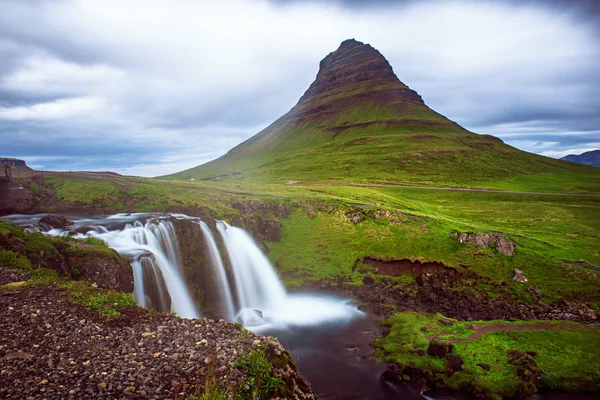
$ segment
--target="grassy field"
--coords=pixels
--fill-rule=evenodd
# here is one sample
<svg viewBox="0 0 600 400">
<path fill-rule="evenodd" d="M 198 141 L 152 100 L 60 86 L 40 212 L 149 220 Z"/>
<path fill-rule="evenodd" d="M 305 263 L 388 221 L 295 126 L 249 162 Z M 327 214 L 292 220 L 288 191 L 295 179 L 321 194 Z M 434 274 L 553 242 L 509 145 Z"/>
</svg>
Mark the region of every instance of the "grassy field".
<svg viewBox="0 0 600 400">
<path fill-rule="evenodd" d="M 459 271 L 467 270 L 482 278 L 460 288 L 495 295 L 497 286 L 520 302 L 539 301 L 527 290 L 535 284 L 546 296 L 541 301 L 584 299 L 591 308 L 598 309 L 600 298 L 600 271 L 572 265 L 561 260 L 582 260 L 600 266 L 600 197 L 593 196 L 473 192 L 391 187 L 362 187 L 302 182 L 295 184 L 260 183 L 242 176 L 219 181 L 180 181 L 80 174 L 47 174 L 37 187 L 42 196 L 52 194 L 57 201 L 47 203 L 48 211 L 86 210 L 90 212 L 163 211 L 194 213 L 231 222 L 240 216 L 240 211 L 232 206 L 235 202 L 259 201 L 271 205 L 282 203 L 293 206 L 289 217 L 281 219 L 280 241 L 266 243 L 267 253 L 288 288 L 319 282 L 344 282 L 350 285 L 362 285 L 366 275 L 378 280 L 383 279 L 360 261 L 365 257 L 386 260 L 404 259 L 440 262 Z M 534 359 L 547 387 L 563 390 L 589 389 L 598 379 L 600 333 L 596 327 L 562 326 L 529 331 L 507 332 L 500 330 L 472 340 L 467 339 L 473 330 L 466 323 L 455 321 L 451 328 L 439 323 L 440 316 L 401 312 L 384 323 L 390 327 L 390 333 L 376 343 L 376 356 L 386 361 L 418 366 L 439 375 L 441 387 L 459 388 L 469 384 L 490 397 L 514 395 L 524 383 L 515 377 L 519 366 L 509 363 L 511 350 L 536 352 Z M 501 254 L 491 247 L 480 249 L 460 243 L 448 234 L 454 230 L 461 232 L 502 232 L 519 244 L 513 256 Z M 464 360 L 463 371 L 448 376 L 444 360 L 429 356 L 417 356 L 417 350 L 425 350 L 432 338 L 454 342 L 453 353 Z M 71 288 L 75 299 L 110 316 L 120 311 L 110 308 L 111 297 L 89 296 L 84 287 Z M 24 247 L 32 258 L 39 250 L 48 248 L 47 238 L 39 234 L 30 236 Z M 403 275 L 393 278 L 385 277 L 388 283 L 407 291 L 417 290 L 414 276 Z M 523 270 L 529 281 L 526 285 L 512 281 L 514 267 Z M 4 254 L 5 261 L 15 264 L 30 262 L 11 254 Z M 361 215 L 362 221 L 356 224 L 347 217 L 348 213 Z M 484 363 L 493 366 L 488 372 L 477 365 Z M 537 321 L 516 322 L 535 326 Z M 37 281 L 56 279 L 43 275 Z M 563 193 L 571 189 L 558 185 Z"/>
<path fill-rule="evenodd" d="M 185 211 L 202 210 L 202 214 L 231 221 L 240 213 L 229 205 L 233 202 L 257 199 L 267 203 L 285 203 L 295 205 L 293 215 L 282 220 L 281 241 L 269 244 L 269 257 L 277 266 L 287 285 L 296 286 L 306 282 L 341 278 L 358 284 L 365 276 L 355 268 L 356 261 L 365 258 L 437 261 L 459 269 L 468 266 L 479 274 L 497 281 L 508 281 L 517 294 L 525 289 L 512 281 L 512 270 L 516 267 L 524 270 L 527 277 L 542 290 L 560 297 L 567 296 L 591 297 L 598 296 L 598 273 L 594 271 L 566 264 L 562 260 L 582 260 L 600 266 L 600 197 L 449 191 L 379 187 L 334 186 L 326 184 L 261 184 L 240 178 L 230 181 L 213 182 L 173 181 L 126 177 L 72 176 L 62 175 L 46 175 L 43 187 L 54 190 L 58 203 L 48 207 L 61 209 L 73 204 L 107 212 L 146 211 Z M 492 248 L 479 249 L 459 243 L 448 235 L 453 230 L 464 232 L 500 231 L 518 243 L 515 255 L 511 257 L 495 252 Z M 363 222 L 354 225 L 345 215 L 356 211 L 365 217 Z M 311 219 L 309 209 L 314 213 Z"/>
<path fill-rule="evenodd" d="M 492 321 L 461 322 L 448 319 L 440 315 L 427 315 L 409 312 L 395 314 L 381 324 L 390 327 L 389 335 L 375 342 L 377 356 L 391 363 L 397 362 L 404 366 L 417 367 L 430 372 L 439 379 L 439 386 L 456 389 L 475 384 L 480 394 L 485 394 L 487 398 L 513 397 L 526 384 L 517 369 L 523 366 L 511 361 L 515 354 L 530 352 L 530 355 L 524 355 L 521 364 L 527 362 L 529 368 L 541 372 L 542 386 L 561 391 L 595 390 L 600 377 L 600 328 L 559 321 L 520 321 L 516 322 Z M 461 370 L 448 374 L 444 359 L 426 353 L 432 341 L 452 344 L 451 355 L 459 356 L 464 362 Z M 469 339 L 477 325 L 481 327 L 494 325 L 496 330 L 473 340 Z M 509 332 L 511 328 L 522 329 Z"/>
</svg>

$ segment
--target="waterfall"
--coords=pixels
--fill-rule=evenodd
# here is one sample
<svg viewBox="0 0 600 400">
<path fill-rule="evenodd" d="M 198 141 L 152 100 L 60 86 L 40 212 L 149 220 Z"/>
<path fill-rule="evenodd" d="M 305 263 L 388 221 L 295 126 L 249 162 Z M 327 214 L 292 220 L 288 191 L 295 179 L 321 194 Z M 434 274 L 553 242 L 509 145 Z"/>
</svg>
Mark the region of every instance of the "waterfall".
<svg viewBox="0 0 600 400">
<path fill-rule="evenodd" d="M 147 307 L 146 302 L 146 297 L 145 293 L 142 266 L 141 262 L 139 260 L 135 260 L 131 263 L 134 277 L 134 289 L 133 294 L 137 304 L 142 307 Z"/>
<path fill-rule="evenodd" d="M 143 269 L 143 276 L 144 288 L 146 295 L 146 306 L 161 312 L 169 312 L 171 309 L 171 298 L 168 292 L 164 278 L 153 256 L 144 256 L 140 259 Z"/>
<path fill-rule="evenodd" d="M 240 322 L 249 328 L 258 331 L 272 327 L 283 328 L 293 326 L 305 326 L 350 320 L 363 314 L 349 300 L 315 293 L 287 293 L 273 267 L 249 234 L 222 221 L 216 223 L 220 238 L 226 251 L 221 254 L 215 237 L 207 225 L 198 218 L 180 214 L 171 214 L 174 219 L 190 221 L 200 227 L 206 243 L 201 259 L 205 259 L 206 263 L 196 266 L 202 270 L 196 272 L 193 287 L 198 290 L 198 304 L 202 304 L 208 316 L 221 315 L 230 320 Z M 52 236 L 98 237 L 121 254 L 130 258 L 134 280 L 134 295 L 138 305 L 164 311 L 173 311 L 184 318 L 198 318 L 199 313 L 184 279 L 180 244 L 176 236 L 175 227 L 171 221 L 164 219 L 164 215 L 139 213 L 80 218 L 72 217 L 73 225 L 70 230 L 54 229 L 36 224 L 41 216 L 17 216 L 13 218 L 21 224 L 25 224 L 33 231 L 41 231 Z M 226 273 L 222 257 L 227 257 L 231 266 L 230 274 Z M 191 246 L 195 252 L 200 246 Z"/>
<path fill-rule="evenodd" d="M 205 238 L 213 267 L 216 273 L 216 276 L 222 301 L 224 302 L 223 307 L 224 308 L 228 319 L 233 320 L 235 314 L 232 294 L 220 253 L 211 231 L 207 225 L 202 221 L 198 221 Z"/>
<path fill-rule="evenodd" d="M 171 300 L 171 310 L 183 318 L 198 318 L 199 314 L 181 273 L 182 269 L 178 254 L 178 246 L 172 223 L 168 221 L 158 220 L 150 220 L 144 225 L 137 220 L 133 225 L 127 224 L 122 231 L 112 231 L 96 230 L 88 233 L 103 240 L 120 253 L 134 258 L 143 256 L 147 260 L 135 261 L 131 264 L 134 270 L 134 278 L 138 278 L 149 265 L 157 270 L 152 271 L 155 275 L 159 270 L 162 275 L 169 296 Z M 135 295 L 140 305 L 144 306 L 147 302 L 145 291 L 147 288 L 142 277 L 142 281 L 136 285 Z M 157 285 L 159 292 L 164 289 L 159 283 Z M 155 280 L 160 283 L 160 278 Z"/>
<path fill-rule="evenodd" d="M 247 310 L 260 310 L 260 312 L 272 312 L 287 302 L 287 295 L 284 288 L 270 263 L 250 236 L 244 230 L 229 225 L 223 221 L 217 221 L 217 228 L 226 246 L 228 256 L 233 268 L 236 291 L 240 312 Z"/>
</svg>

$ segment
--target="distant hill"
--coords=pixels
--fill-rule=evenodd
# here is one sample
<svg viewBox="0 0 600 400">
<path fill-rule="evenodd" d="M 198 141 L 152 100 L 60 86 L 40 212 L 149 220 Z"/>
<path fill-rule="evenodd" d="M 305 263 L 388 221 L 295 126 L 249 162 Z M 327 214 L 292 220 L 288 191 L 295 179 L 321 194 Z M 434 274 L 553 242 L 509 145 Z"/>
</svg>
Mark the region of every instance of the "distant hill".
<svg viewBox="0 0 600 400">
<path fill-rule="evenodd" d="M 0 166 L 5 165 L 3 164 L 8 163 L 10 165 L 15 168 L 21 168 L 30 170 L 31 169 L 27 166 L 25 161 L 20 159 L 4 157 L 0 157 Z"/>
<path fill-rule="evenodd" d="M 505 144 L 496 137 L 472 133 L 427 106 L 419 94 L 400 81 L 383 55 L 369 45 L 351 39 L 342 42 L 338 49 L 328 55 L 322 60 L 315 80 L 293 108 L 265 129 L 216 160 L 166 177 L 180 179 L 210 179 L 241 170 L 248 179 L 269 182 L 279 182 L 287 180 L 397 183 L 454 186 L 490 186 L 489 183 L 513 179 L 524 180 L 517 177 L 544 174 L 544 178 L 532 178 L 544 181 L 553 173 L 570 176 L 563 182 L 575 182 L 571 175 L 580 173 L 584 175 L 577 187 L 586 186 L 587 182 L 597 182 L 599 176 L 588 177 L 596 172 L 584 167 L 521 151 Z"/>
<path fill-rule="evenodd" d="M 590 151 L 577 155 L 568 155 L 560 159 L 563 160 L 572 162 L 582 164 L 593 166 L 600 167 L 600 150 L 592 150 L 594 151 Z"/>
</svg>

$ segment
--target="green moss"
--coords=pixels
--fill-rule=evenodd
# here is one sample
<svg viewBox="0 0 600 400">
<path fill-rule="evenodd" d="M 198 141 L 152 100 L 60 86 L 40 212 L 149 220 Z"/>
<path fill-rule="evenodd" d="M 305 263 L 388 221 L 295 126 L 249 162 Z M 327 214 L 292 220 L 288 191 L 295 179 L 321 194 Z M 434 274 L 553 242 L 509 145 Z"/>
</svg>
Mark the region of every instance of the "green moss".
<svg viewBox="0 0 600 400">
<path fill-rule="evenodd" d="M 269 399 L 277 396 L 282 392 L 284 384 L 282 380 L 274 375 L 273 366 L 267 358 L 263 349 L 255 349 L 239 357 L 233 367 L 240 370 L 245 376 L 245 383 L 240 386 L 234 398 L 239 400 L 254 399 Z"/>
<path fill-rule="evenodd" d="M 382 323 L 390 327 L 389 335 L 375 342 L 376 349 L 375 356 L 387 362 L 397 362 L 403 366 L 419 367 L 434 374 L 442 387 L 458 389 L 472 384 L 479 391 L 493 397 L 513 397 L 520 388 L 521 381 L 517 375 L 517 365 L 509 362 L 509 350 L 538 353 L 533 358 L 542 373 L 543 385 L 551 389 L 569 391 L 582 391 L 595 389 L 600 382 L 600 328 L 561 321 L 520 321 L 516 322 L 494 321 L 461 322 L 445 318 L 439 314 L 435 315 L 427 315 L 411 312 L 396 314 Z M 447 340 L 453 343 L 452 353 L 461 357 L 464 361 L 463 370 L 447 376 L 444 360 L 426 355 L 419 356 L 418 351 L 426 352 L 430 342 L 436 340 Z M 473 324 L 486 325 L 500 323 L 507 326 L 527 325 L 531 326 L 540 325 L 540 330 L 522 331 L 498 331 L 486 334 L 473 341 L 468 338 L 475 331 L 467 327 Z M 439 319 L 452 322 L 453 326 L 445 326 Z M 479 365 L 488 364 L 491 368 L 488 372 Z M 561 326 L 554 329 L 548 329 L 547 324 Z"/>
<path fill-rule="evenodd" d="M 114 319 L 119 318 L 123 310 L 137 307 L 133 295 L 129 293 L 125 293 L 111 290 L 94 288 L 89 282 L 83 281 L 62 281 L 58 287 L 67 291 L 71 300 L 76 303 L 83 305 L 92 310 L 96 311 L 101 315 L 109 319 Z"/>
</svg>

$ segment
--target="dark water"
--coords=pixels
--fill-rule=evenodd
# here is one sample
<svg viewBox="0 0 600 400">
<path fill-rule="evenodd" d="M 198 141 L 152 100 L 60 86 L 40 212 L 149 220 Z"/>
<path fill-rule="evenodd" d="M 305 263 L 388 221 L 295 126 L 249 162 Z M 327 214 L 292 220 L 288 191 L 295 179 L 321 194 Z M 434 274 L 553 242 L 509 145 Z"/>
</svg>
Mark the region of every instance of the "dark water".
<svg viewBox="0 0 600 400">
<path fill-rule="evenodd" d="M 345 399 L 352 400 L 425 399 L 420 393 L 412 391 L 409 387 L 399 387 L 380 380 L 379 376 L 386 369 L 386 364 L 372 360 L 369 355 L 372 351 L 372 343 L 377 334 L 375 322 L 372 318 L 365 316 L 345 324 L 335 323 L 311 327 L 296 327 L 289 330 L 272 330 L 259 333 L 277 337 L 280 341 L 291 353 L 301 375 L 308 380 L 319 399 L 330 400 L 338 400 Z"/>
<path fill-rule="evenodd" d="M 381 335 L 373 317 L 368 315 L 345 324 L 340 322 L 311 327 L 295 327 L 288 330 L 272 330 L 259 332 L 260 334 L 274 336 L 290 351 L 300 373 L 310 384 L 319 399 L 326 400 L 388 400 L 392 399 L 419 400 L 429 399 L 440 400 L 463 400 L 472 398 L 462 393 L 433 391 L 422 394 L 406 385 L 399 386 L 382 381 L 379 377 L 388 364 L 372 360 L 372 342 Z M 542 400 L 600 400 L 600 394 L 574 394 L 558 392 L 540 393 Z"/>
</svg>

